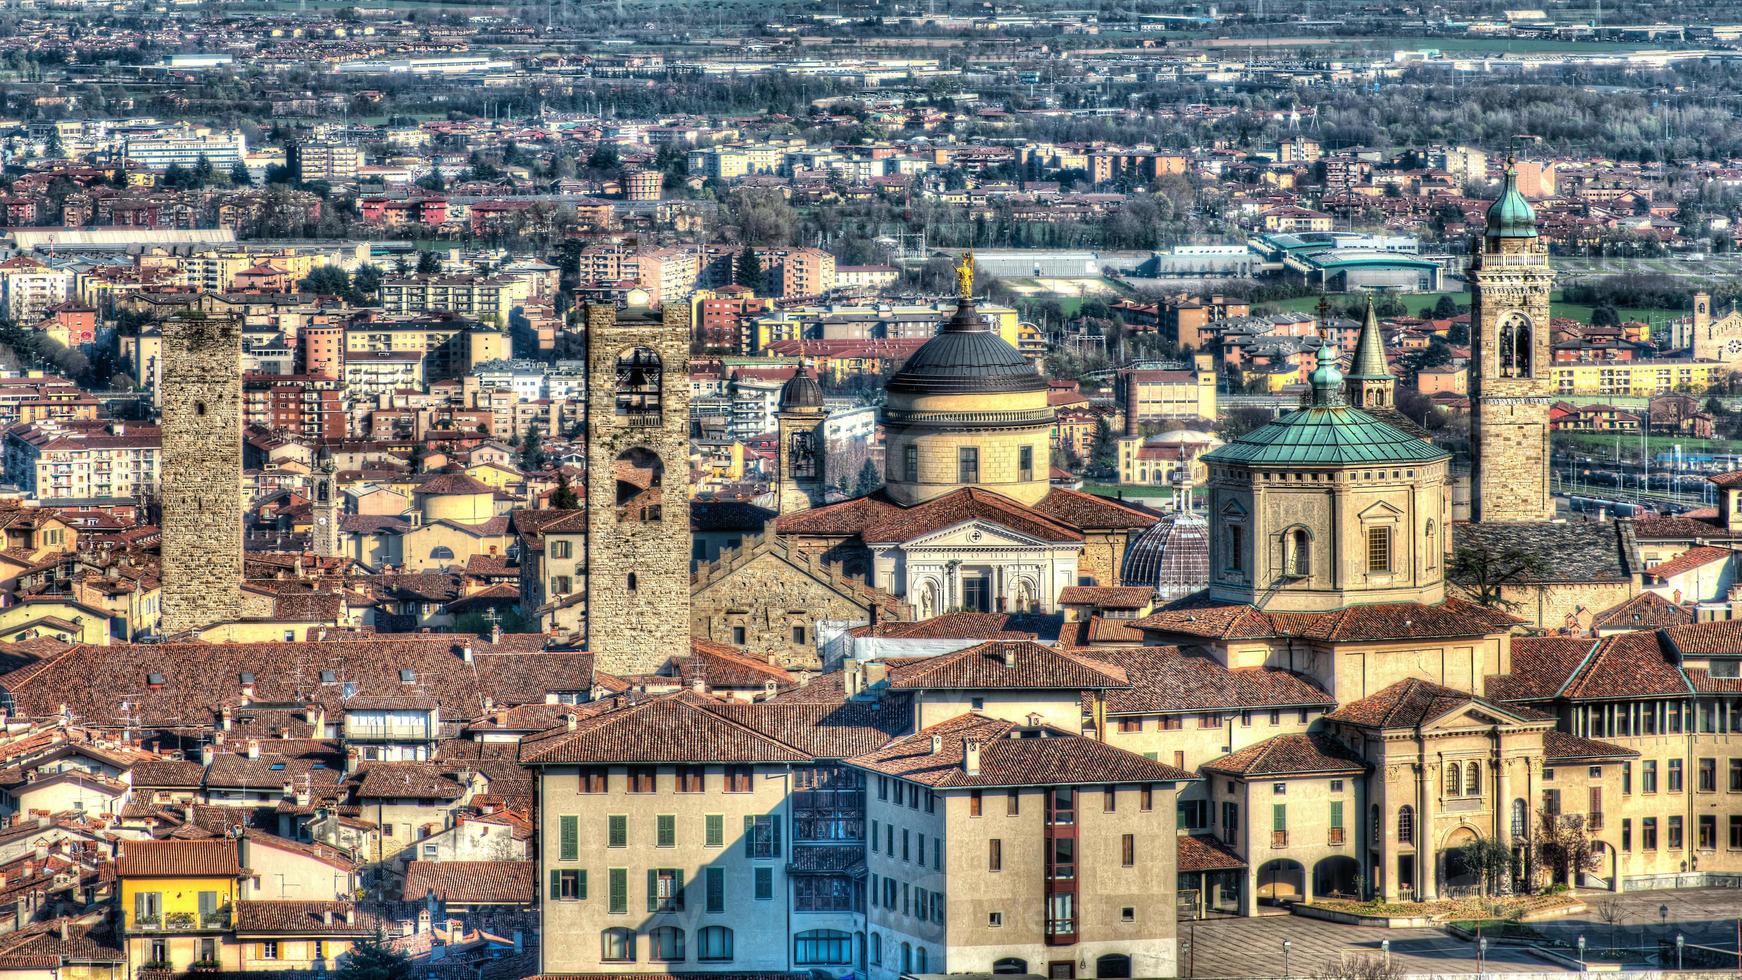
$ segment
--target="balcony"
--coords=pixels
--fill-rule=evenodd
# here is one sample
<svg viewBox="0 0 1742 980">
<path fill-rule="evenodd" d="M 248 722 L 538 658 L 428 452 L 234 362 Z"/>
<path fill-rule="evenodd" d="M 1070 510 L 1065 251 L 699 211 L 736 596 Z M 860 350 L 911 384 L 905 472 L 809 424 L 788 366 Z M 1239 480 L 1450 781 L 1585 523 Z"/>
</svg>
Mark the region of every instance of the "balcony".
<svg viewBox="0 0 1742 980">
<path fill-rule="evenodd" d="M 1288 832 L 1285 830 L 1272 831 L 1271 838 L 1271 848 L 1286 848 L 1288 845 Z"/>
<path fill-rule="evenodd" d="M 205 913 L 176 912 L 163 916 L 137 916 L 133 918 L 131 931 L 139 933 L 170 934 L 229 930 L 232 926 L 230 907 L 225 907 Z"/>
<path fill-rule="evenodd" d="M 1594 832 L 1602 830 L 1604 825 L 1604 814 L 1600 811 L 1589 813 L 1587 821 L 1587 829 Z"/>
<path fill-rule="evenodd" d="M 1331 846 L 1341 846 L 1345 844 L 1345 832 L 1344 828 L 1338 827 L 1329 828 L 1328 835 L 1328 844 Z"/>
</svg>

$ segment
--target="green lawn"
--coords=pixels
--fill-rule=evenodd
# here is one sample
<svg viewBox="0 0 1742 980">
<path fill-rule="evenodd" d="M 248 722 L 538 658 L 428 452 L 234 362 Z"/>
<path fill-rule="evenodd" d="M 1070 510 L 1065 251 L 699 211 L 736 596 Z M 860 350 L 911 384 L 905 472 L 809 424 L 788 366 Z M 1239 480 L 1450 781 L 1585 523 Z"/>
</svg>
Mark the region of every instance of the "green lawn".
<svg viewBox="0 0 1742 980">
<path fill-rule="evenodd" d="M 1411 315 L 1420 316 L 1432 310 L 1442 296 L 1449 296 L 1467 311 L 1470 300 L 1468 292 L 1406 294 L 1397 296 Z M 1636 320 L 1654 324 L 1662 324 L 1668 320 L 1685 315 L 1683 310 L 1660 308 L 1617 308 L 1622 320 Z M 1563 302 L 1559 298 L 1560 294 L 1557 290 L 1551 297 L 1552 316 L 1590 322 L 1593 310 L 1593 306 Z M 1316 294 L 1262 305 L 1276 310 L 1309 313 L 1316 313 L 1319 298 Z M 1338 297 L 1332 297 L 1333 304 L 1338 303 Z"/>
<path fill-rule="evenodd" d="M 1451 295 L 1455 301 L 1468 306 L 1468 293 L 1457 292 L 1455 293 L 1439 293 L 1405 294 L 1398 297 L 1411 315 L 1421 316 L 1425 311 L 1430 311 L 1438 302 L 1441 296 Z M 1319 298 L 1316 294 L 1278 302 L 1261 304 L 1278 310 L 1316 314 Z M 1345 298 L 1332 295 L 1330 299 L 1334 307 Z"/>
</svg>

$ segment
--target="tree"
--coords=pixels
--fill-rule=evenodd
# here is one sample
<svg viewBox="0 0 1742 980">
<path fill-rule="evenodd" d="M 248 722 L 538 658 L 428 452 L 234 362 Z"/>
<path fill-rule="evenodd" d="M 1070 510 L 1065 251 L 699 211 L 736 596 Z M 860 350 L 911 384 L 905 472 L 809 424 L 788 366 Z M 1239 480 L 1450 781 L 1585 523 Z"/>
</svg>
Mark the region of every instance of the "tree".
<svg viewBox="0 0 1742 980">
<path fill-rule="evenodd" d="M 542 434 L 537 424 L 529 426 L 520 446 L 521 461 L 521 469 L 525 472 L 535 472 L 543 468 L 545 456 L 542 446 Z"/>
<path fill-rule="evenodd" d="M 858 473 L 853 490 L 853 496 L 862 496 L 872 493 L 883 485 L 882 476 L 871 459 L 867 458 L 862 465 Z"/>
<path fill-rule="evenodd" d="M 1600 865 L 1599 854 L 1594 850 L 1583 814 L 1568 814 L 1546 809 L 1541 812 L 1540 827 L 1536 842 L 1536 850 L 1539 866 L 1549 870 L 1554 878 L 1576 888 L 1579 874 L 1597 870 Z"/>
<path fill-rule="evenodd" d="M 229 177 L 232 184 L 239 187 L 251 186 L 253 182 L 252 176 L 244 163 L 239 160 L 230 167 Z"/>
<path fill-rule="evenodd" d="M 351 279 L 349 298 L 354 305 L 367 305 L 378 294 L 384 275 L 380 266 L 372 263 L 365 263 L 357 268 Z"/>
<path fill-rule="evenodd" d="M 381 934 L 364 939 L 354 944 L 345 960 L 335 973 L 335 980 L 412 980 L 414 972 L 408 957 L 404 954 L 385 945 Z"/>
<path fill-rule="evenodd" d="M 417 258 L 416 269 L 417 274 L 422 275 L 432 274 L 440 271 L 441 263 L 440 257 L 434 252 L 428 251 L 420 251 Z"/>
<path fill-rule="evenodd" d="M 1451 295 L 1441 295 L 1433 309 L 1433 313 L 1436 318 L 1450 318 L 1456 316 L 1460 311 L 1460 307 Z"/>
<path fill-rule="evenodd" d="M 1484 541 L 1471 540 L 1456 547 L 1447 568 L 1447 577 L 1466 593 L 1468 598 L 1480 605 L 1505 610 L 1516 608 L 1519 603 L 1504 596 L 1504 590 L 1509 585 L 1538 575 L 1544 568 L 1544 559 L 1535 553 L 1511 546 L 1496 546 Z"/>
<path fill-rule="evenodd" d="M 1118 467 L 1117 444 L 1116 438 L 1109 420 L 1105 415 L 1097 419 L 1088 470 L 1091 474 L 1103 477 L 1117 472 Z"/>
<path fill-rule="evenodd" d="M 737 285 L 752 289 L 762 288 L 763 272 L 759 258 L 752 247 L 747 246 L 739 253 L 734 273 L 734 281 Z"/>
<path fill-rule="evenodd" d="M 311 270 L 310 274 L 298 284 L 303 291 L 318 295 L 343 297 L 350 295 L 352 284 L 351 275 L 337 265 L 321 265 Z"/>
<path fill-rule="evenodd" d="M 1515 857 L 1510 847 L 1497 837 L 1480 837 L 1460 847 L 1459 853 L 1466 866 L 1477 874 L 1480 894 L 1492 896 L 1507 892 L 1515 874 Z"/>
<path fill-rule="evenodd" d="M 580 505 L 576 494 L 571 485 L 567 473 L 559 470 L 557 476 L 557 484 L 550 498 L 552 509 L 577 509 Z"/>
</svg>

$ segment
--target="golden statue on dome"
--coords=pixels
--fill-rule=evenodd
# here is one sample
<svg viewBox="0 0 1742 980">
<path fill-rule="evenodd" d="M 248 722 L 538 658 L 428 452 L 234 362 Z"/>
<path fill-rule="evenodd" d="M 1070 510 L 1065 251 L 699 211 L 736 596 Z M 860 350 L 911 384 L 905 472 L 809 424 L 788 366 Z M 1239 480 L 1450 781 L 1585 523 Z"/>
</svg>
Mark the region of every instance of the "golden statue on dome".
<svg viewBox="0 0 1742 980">
<path fill-rule="evenodd" d="M 971 250 L 964 254 L 960 264 L 953 267 L 958 279 L 960 299 L 967 300 L 972 299 L 972 287 L 974 271 L 973 254 Z"/>
</svg>

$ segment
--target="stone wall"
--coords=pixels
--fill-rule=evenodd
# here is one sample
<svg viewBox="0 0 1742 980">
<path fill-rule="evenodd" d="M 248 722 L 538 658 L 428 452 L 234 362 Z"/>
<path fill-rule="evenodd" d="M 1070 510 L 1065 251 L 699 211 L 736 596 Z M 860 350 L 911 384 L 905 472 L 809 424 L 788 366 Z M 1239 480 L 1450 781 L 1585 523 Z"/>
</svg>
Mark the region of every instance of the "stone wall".
<svg viewBox="0 0 1742 980">
<path fill-rule="evenodd" d="M 1472 400 L 1472 441 L 1474 454 L 1473 515 L 1477 521 L 1545 521 L 1555 517 L 1549 486 L 1549 410 L 1554 391 L 1550 347 L 1550 296 L 1554 275 L 1535 239 L 1501 239 L 1486 246 L 1497 251 L 1478 253 L 1471 268 L 1473 342 L 1469 387 Z M 1528 364 L 1509 372 L 1502 364 L 1503 325 L 1529 329 Z"/>
<path fill-rule="evenodd" d="M 243 610 L 241 324 L 233 319 L 186 315 L 163 322 L 162 451 L 160 496 L 162 504 L 162 629 L 167 635 L 241 617 Z"/>
</svg>

